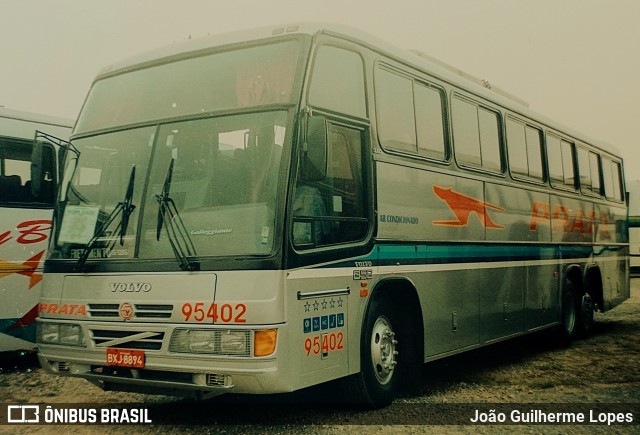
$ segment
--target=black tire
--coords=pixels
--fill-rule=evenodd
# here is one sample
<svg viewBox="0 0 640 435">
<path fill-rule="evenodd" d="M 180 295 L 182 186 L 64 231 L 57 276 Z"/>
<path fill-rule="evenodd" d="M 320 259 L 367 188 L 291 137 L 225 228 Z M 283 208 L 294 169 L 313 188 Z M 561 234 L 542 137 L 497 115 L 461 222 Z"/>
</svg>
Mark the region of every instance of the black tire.
<svg viewBox="0 0 640 435">
<path fill-rule="evenodd" d="M 578 334 L 582 337 L 587 337 L 592 332 L 594 320 L 594 316 L 595 308 L 593 300 L 588 293 L 584 293 L 580 298 L 578 305 L 579 309 L 577 315 L 577 330 Z"/>
<path fill-rule="evenodd" d="M 361 337 L 361 372 L 346 380 L 347 393 L 351 402 L 369 408 L 378 408 L 389 405 L 397 394 L 400 384 L 400 370 L 398 366 L 398 342 L 396 335 L 400 329 L 400 319 L 387 298 L 381 297 L 374 298 L 368 308 Z"/>
<path fill-rule="evenodd" d="M 561 308 L 560 344 L 567 345 L 571 343 L 576 337 L 578 333 L 579 314 L 579 310 L 576 295 L 576 287 L 574 283 L 571 279 L 567 278 L 564 283 L 562 291 Z"/>
</svg>

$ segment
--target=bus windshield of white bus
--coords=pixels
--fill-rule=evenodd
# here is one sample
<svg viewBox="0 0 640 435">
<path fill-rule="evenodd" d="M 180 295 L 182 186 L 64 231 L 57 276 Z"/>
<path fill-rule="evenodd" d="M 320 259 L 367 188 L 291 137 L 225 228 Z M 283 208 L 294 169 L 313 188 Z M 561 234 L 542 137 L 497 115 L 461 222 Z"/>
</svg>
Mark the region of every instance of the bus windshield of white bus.
<svg viewBox="0 0 640 435">
<path fill-rule="evenodd" d="M 195 256 L 238 256 L 270 254 L 274 248 L 275 214 L 282 154 L 291 138 L 290 118 L 285 106 L 295 102 L 293 95 L 295 72 L 299 62 L 299 41 L 245 48 L 156 66 L 102 79 L 92 89 L 75 132 L 81 137 L 72 141 L 75 151 L 68 154 L 61 190 L 61 221 L 55 239 L 54 258 L 67 259 L 121 259 L 135 258 L 150 259 L 178 257 L 174 245 L 192 244 Z M 172 206 L 175 213 L 164 213 Z"/>
</svg>

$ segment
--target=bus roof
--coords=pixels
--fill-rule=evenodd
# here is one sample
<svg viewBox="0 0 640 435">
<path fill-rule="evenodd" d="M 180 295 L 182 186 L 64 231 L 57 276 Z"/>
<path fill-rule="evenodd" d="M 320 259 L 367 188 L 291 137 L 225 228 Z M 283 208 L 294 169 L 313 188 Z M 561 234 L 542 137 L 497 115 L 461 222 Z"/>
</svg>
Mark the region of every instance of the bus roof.
<svg viewBox="0 0 640 435">
<path fill-rule="evenodd" d="M 619 150 L 604 141 L 596 140 L 576 131 L 530 109 L 527 103 L 506 91 L 498 88 L 486 80 L 481 80 L 471 75 L 419 51 L 402 49 L 360 30 L 342 25 L 325 23 L 305 22 L 261 27 L 187 40 L 140 54 L 109 66 L 101 70 L 96 80 L 135 68 L 140 68 L 163 61 L 168 61 L 190 55 L 194 56 L 200 53 L 225 45 L 268 39 L 284 35 L 302 34 L 313 37 L 319 34 L 326 34 L 350 40 L 414 68 L 425 72 L 429 75 L 497 104 L 514 113 L 531 119 L 552 129 L 570 136 L 577 140 L 587 143 L 613 155 L 620 155 Z"/>
<path fill-rule="evenodd" d="M 0 107 L 0 136 L 27 139 L 34 139 L 35 130 L 41 130 L 51 134 L 64 136 L 65 140 L 69 135 L 70 131 L 74 124 L 74 120 L 29 112 L 27 112 Z"/>
<path fill-rule="evenodd" d="M 10 109 L 4 107 L 0 107 L 0 118 L 4 118 L 31 122 L 35 123 L 72 128 L 75 120 L 71 119 L 29 112 Z"/>
</svg>

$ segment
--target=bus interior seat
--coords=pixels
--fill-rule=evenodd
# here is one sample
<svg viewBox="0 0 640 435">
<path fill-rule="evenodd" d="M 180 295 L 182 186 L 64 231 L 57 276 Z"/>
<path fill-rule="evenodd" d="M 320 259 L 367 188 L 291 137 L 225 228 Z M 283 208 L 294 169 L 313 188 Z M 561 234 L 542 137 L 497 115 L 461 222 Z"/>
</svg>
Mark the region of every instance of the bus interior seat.
<svg viewBox="0 0 640 435">
<path fill-rule="evenodd" d="M 23 194 L 23 187 L 21 177 L 18 175 L 6 175 L 4 176 L 0 176 L 0 200 L 9 201 L 21 201 Z"/>
</svg>

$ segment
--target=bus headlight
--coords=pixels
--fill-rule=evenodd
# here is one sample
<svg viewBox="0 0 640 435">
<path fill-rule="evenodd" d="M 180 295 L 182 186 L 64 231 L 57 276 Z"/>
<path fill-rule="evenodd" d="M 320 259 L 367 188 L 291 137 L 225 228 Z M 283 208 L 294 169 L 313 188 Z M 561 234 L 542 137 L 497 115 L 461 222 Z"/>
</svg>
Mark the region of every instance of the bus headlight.
<svg viewBox="0 0 640 435">
<path fill-rule="evenodd" d="M 73 346 L 86 347 L 86 342 L 80 326 L 77 324 L 61 323 L 39 322 L 37 328 L 37 340 L 38 344 L 49 344 Z"/>
<path fill-rule="evenodd" d="M 220 337 L 220 346 L 222 353 L 237 354 L 245 353 L 249 347 L 249 342 L 247 334 L 243 331 L 235 331 L 227 330 L 222 333 Z"/>
<path fill-rule="evenodd" d="M 178 328 L 173 331 L 169 347 L 170 352 L 184 353 L 209 354 L 231 356 L 251 356 L 251 339 L 252 331 L 246 330 L 193 329 L 182 328 Z"/>
</svg>

